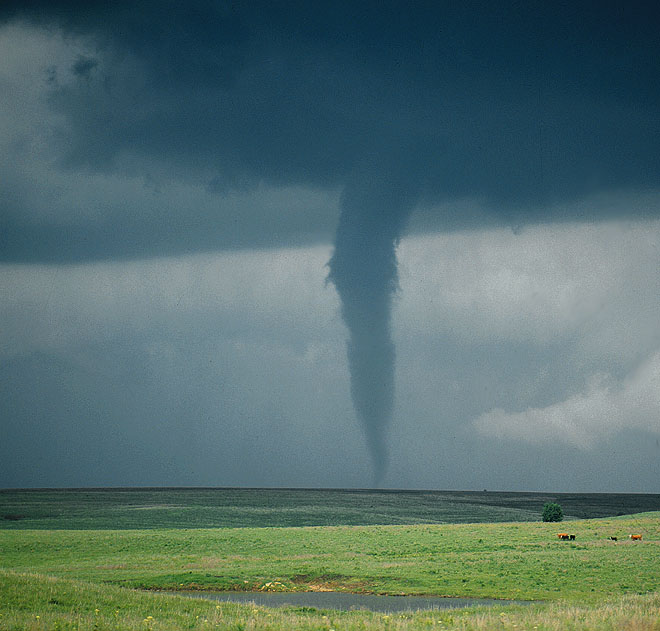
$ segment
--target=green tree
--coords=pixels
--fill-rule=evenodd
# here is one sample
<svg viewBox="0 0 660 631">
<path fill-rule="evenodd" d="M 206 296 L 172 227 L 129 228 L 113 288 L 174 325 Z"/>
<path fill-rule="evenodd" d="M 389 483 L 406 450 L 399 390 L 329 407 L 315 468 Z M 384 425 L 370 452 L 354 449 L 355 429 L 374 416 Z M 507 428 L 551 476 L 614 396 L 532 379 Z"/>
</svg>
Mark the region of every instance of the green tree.
<svg viewBox="0 0 660 631">
<path fill-rule="evenodd" d="M 543 522 L 558 522 L 562 521 L 563 517 L 563 513 L 562 509 L 560 505 L 556 503 L 547 503 L 543 505 L 542 518 Z"/>
</svg>

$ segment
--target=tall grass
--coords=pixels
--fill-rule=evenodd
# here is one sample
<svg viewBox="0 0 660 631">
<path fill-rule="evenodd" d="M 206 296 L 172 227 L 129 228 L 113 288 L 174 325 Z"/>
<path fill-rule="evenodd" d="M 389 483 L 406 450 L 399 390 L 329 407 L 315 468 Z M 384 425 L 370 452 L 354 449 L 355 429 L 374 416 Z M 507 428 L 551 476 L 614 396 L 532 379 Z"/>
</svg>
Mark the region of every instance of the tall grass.
<svg viewBox="0 0 660 631">
<path fill-rule="evenodd" d="M 52 630 L 99 631 L 164 631 L 221 629 L 236 631 L 268 630 L 273 631 L 374 631 L 384 629 L 395 631 L 413 631 L 433 629 L 487 630 L 496 629 L 510 630 L 537 629 L 544 631 L 584 630 L 605 631 L 660 631 L 660 594 L 619 596 L 604 605 L 570 605 L 559 603 L 521 607 L 419 612 L 388 615 L 362 611 L 351 612 L 321 611 L 308 608 L 293 608 L 272 609 L 256 606 L 221 603 L 160 594 L 140 593 L 109 585 L 101 585 L 40 575 L 0 571 L 0 629 L 38 631 Z"/>
</svg>

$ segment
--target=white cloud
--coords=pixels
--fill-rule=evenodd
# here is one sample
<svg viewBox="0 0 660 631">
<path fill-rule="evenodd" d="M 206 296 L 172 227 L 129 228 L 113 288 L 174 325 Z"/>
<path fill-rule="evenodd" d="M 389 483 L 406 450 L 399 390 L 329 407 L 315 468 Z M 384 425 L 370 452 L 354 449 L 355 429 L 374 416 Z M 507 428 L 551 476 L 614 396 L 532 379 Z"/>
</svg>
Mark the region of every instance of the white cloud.
<svg viewBox="0 0 660 631">
<path fill-rule="evenodd" d="M 634 429 L 660 434 L 660 352 L 656 352 L 619 384 L 604 375 L 595 375 L 585 391 L 544 408 L 529 408 L 521 412 L 507 412 L 502 409 L 494 409 L 478 417 L 472 424 L 481 434 L 500 439 L 513 439 L 531 443 L 560 442 L 586 449 L 590 448 L 622 431 Z"/>
<path fill-rule="evenodd" d="M 539 345 L 559 341 L 587 360 L 599 359 L 608 354 L 631 364 L 659 345 L 657 318 L 660 308 L 660 247 L 660 221 L 531 227 L 517 235 L 503 229 L 434 235 L 404 239 L 399 249 L 401 288 L 395 307 L 395 335 L 401 348 L 412 339 L 435 340 L 447 336 L 467 344 L 485 341 L 505 344 L 512 342 Z M 325 283 L 330 246 L 203 254 L 136 261 L 101 262 L 73 265 L 0 265 L 1 315 L 0 345 L 5 355 L 78 343 L 83 339 L 113 336 L 117 330 L 136 331 L 173 322 L 179 327 L 193 329 L 214 318 L 219 331 L 228 321 L 240 323 L 242 329 L 298 332 L 315 330 L 317 335 L 331 324 L 333 342 L 344 335 L 335 288 Z"/>
<path fill-rule="evenodd" d="M 660 221 L 651 220 L 634 222 L 606 222 L 594 224 L 554 224 L 527 227 L 517 235 L 507 228 L 406 238 L 399 248 L 401 290 L 396 308 L 396 322 L 401 336 L 452 336 L 469 343 L 480 340 L 524 342 L 539 345 L 570 338 L 582 345 L 580 351 L 598 355 L 608 348 L 619 354 L 631 354 L 638 360 L 637 352 L 659 345 L 657 319 L 660 308 Z"/>
<path fill-rule="evenodd" d="M 0 308 L 0 355 L 8 356 L 24 354 L 37 350 L 61 350 L 87 343 L 149 331 L 168 330 L 178 335 L 192 335 L 201 329 L 219 335 L 266 339 L 301 340 L 303 345 L 314 340 L 315 350 L 342 335 L 337 296 L 332 286 L 325 283 L 325 265 L 330 255 L 329 247 L 318 247 L 236 252 L 134 261 L 121 261 L 74 265 L 0 265 L 0 292 L 4 296 Z"/>
</svg>

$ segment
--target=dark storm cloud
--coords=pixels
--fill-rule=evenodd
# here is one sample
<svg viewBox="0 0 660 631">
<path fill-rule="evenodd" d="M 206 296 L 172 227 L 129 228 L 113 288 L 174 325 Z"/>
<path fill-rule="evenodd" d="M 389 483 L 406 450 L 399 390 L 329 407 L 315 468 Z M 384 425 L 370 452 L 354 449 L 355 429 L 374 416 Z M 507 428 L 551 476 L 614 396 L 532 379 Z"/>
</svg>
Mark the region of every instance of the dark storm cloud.
<svg viewBox="0 0 660 631">
<path fill-rule="evenodd" d="M 98 61 L 93 58 L 80 55 L 76 61 L 73 65 L 71 69 L 74 75 L 81 77 L 89 77 L 92 70 L 98 65 Z"/>
<path fill-rule="evenodd" d="M 658 20 L 652 7 L 600 3 L 372 2 L 297 3 L 153 2 L 77 3 L 56 1 L 4 3 L 0 17 L 8 27 L 59 35 L 67 54 L 44 65 L 40 96 L 48 105 L 44 122 L 34 115 L 35 130 L 11 137 L 0 175 L 7 184 L 0 221 L 0 258 L 4 261 L 38 262 L 150 257 L 209 250 L 287 245 L 330 240 L 337 225 L 329 275 L 338 292 L 349 333 L 348 351 L 353 402 L 369 442 L 378 482 L 386 469 L 385 430 L 394 411 L 394 349 L 390 329 L 392 298 L 398 282 L 396 248 L 412 217 L 427 230 L 502 224 L 517 228 L 526 223 L 659 214 L 654 194 L 660 183 L 660 104 Z M 651 203 L 628 206 L 626 202 L 650 194 Z M 611 196 L 624 202 L 602 206 L 593 201 Z M 512 415 L 496 419 L 503 427 L 518 419 Z M 305 193 L 313 200 L 309 210 L 299 203 Z"/>
<path fill-rule="evenodd" d="M 468 225 L 480 219 L 468 212 L 450 220 L 429 210 L 440 201 L 469 197 L 483 200 L 496 221 L 513 224 L 552 219 L 552 204 L 602 190 L 657 188 L 660 175 L 660 134 L 657 19 L 652 9 L 637 5 L 519 3 L 331 3 L 72 3 L 56 2 L 4 3 L 2 19 L 54 27 L 83 42 L 90 50 L 67 69 L 76 80 L 51 82 L 50 105 L 67 123 L 59 142 L 60 167 L 84 178 L 95 172 L 190 182 L 221 198 L 228 191 L 253 189 L 260 182 L 274 187 L 296 185 L 335 189 L 344 187 L 372 154 L 402 155 L 402 146 L 413 147 L 398 164 L 399 177 L 415 180 L 420 207 L 432 214 L 426 226 Z M 20 203 L 9 196 L 3 218 L 2 258 L 70 260 L 264 244 L 269 240 L 255 228 L 260 219 L 246 216 L 239 239 L 215 220 L 223 209 L 186 210 L 165 222 L 158 212 L 145 213 L 137 202 L 119 231 L 116 225 L 26 225 Z M 330 239 L 336 210 L 329 207 L 314 229 L 302 217 L 282 218 L 282 229 L 272 242 Z"/>
</svg>

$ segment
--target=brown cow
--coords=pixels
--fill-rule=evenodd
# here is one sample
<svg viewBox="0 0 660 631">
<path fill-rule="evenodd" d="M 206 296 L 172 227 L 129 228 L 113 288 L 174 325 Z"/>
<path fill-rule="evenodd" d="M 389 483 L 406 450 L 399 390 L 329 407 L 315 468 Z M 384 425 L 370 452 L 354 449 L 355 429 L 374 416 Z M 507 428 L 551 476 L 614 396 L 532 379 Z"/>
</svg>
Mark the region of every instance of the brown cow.
<svg viewBox="0 0 660 631">
<path fill-rule="evenodd" d="M 630 534 L 630 539 L 634 541 L 641 541 L 642 539 L 642 535 L 640 534 Z"/>
<path fill-rule="evenodd" d="M 557 535 L 559 539 L 564 540 L 569 540 L 569 534 L 565 533 L 558 533 Z"/>
</svg>

